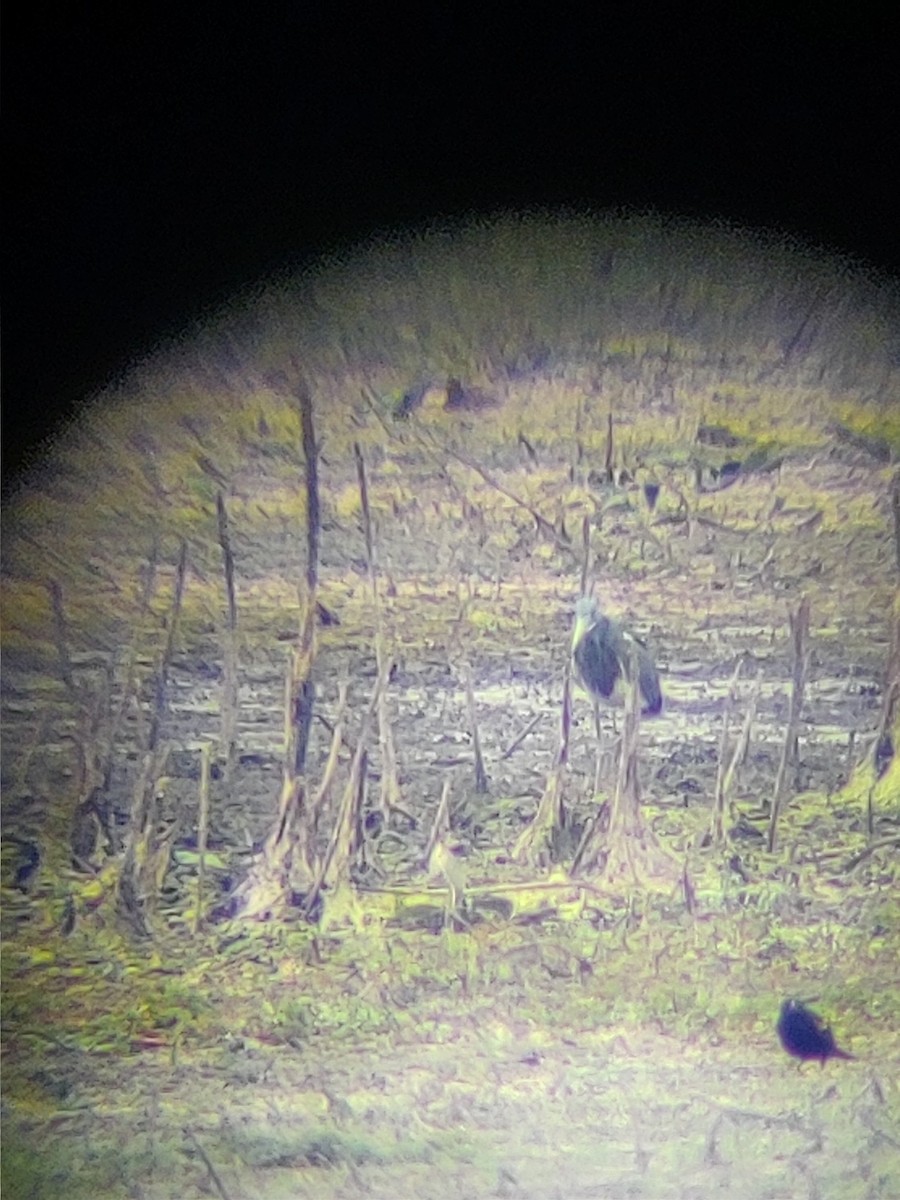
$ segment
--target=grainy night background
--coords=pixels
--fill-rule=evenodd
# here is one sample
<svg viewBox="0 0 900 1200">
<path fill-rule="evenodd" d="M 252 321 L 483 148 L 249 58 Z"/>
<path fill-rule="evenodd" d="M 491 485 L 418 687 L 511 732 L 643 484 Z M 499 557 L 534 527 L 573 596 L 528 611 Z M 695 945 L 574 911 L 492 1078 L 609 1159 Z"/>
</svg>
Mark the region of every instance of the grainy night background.
<svg viewBox="0 0 900 1200">
<path fill-rule="evenodd" d="M 192 7 L 169 15 L 131 10 L 120 19 L 38 7 L 8 17 L 5 35 L 3 148 L 4 460 L 12 474 L 61 419 L 140 354 L 270 273 L 387 228 L 401 230 L 436 217 L 548 204 L 640 208 L 774 228 L 897 272 L 900 250 L 892 160 L 898 97 L 886 19 L 820 14 L 809 24 L 795 14 L 771 20 L 656 11 L 624 16 L 601 5 L 592 20 L 434 12 L 384 22 L 351 7 L 297 6 L 283 18 Z"/>
</svg>

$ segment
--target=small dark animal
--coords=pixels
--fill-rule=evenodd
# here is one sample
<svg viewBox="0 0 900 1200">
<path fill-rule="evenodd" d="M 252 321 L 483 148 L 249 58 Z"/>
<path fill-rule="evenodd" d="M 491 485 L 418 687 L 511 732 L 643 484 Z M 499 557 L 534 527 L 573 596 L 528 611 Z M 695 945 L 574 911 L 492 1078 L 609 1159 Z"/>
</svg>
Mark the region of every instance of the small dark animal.
<svg viewBox="0 0 900 1200">
<path fill-rule="evenodd" d="M 831 1057 L 852 1060 L 854 1056 L 838 1048 L 831 1030 L 824 1024 L 819 1016 L 797 1000 L 787 1000 L 782 1005 L 776 1029 L 782 1045 L 789 1054 L 801 1060 L 819 1059 L 822 1065 Z"/>
<path fill-rule="evenodd" d="M 479 411 L 483 409 L 497 407 L 499 403 L 498 399 L 478 387 L 464 387 L 458 378 L 449 378 L 447 384 L 444 411 Z"/>
<path fill-rule="evenodd" d="M 661 486 L 657 483 L 644 483 L 643 488 L 644 496 L 649 509 L 654 512 Z"/>
<path fill-rule="evenodd" d="M 33 843 L 20 843 L 20 856 L 15 875 L 15 887 L 25 894 L 29 891 L 40 866 L 40 853 L 38 847 Z"/>
<path fill-rule="evenodd" d="M 730 447 L 740 445 L 743 439 L 732 432 L 727 426 L 701 423 L 698 427 L 696 435 L 697 442 L 708 445 Z"/>
<path fill-rule="evenodd" d="M 876 778 L 880 780 L 886 772 L 894 757 L 895 750 L 891 734 L 887 732 L 879 740 L 874 751 L 874 762 Z"/>
<path fill-rule="evenodd" d="M 418 383 L 409 389 L 395 406 L 393 412 L 394 420 L 407 420 L 411 414 L 421 406 L 425 396 L 432 386 L 431 382 Z"/>
</svg>

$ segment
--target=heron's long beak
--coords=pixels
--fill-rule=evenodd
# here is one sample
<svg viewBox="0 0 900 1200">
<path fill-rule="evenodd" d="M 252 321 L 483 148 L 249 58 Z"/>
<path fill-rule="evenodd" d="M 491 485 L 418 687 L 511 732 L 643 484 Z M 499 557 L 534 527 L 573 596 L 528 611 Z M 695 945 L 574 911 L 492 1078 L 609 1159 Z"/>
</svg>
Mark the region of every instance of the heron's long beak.
<svg viewBox="0 0 900 1200">
<path fill-rule="evenodd" d="M 571 649 L 573 653 L 587 632 L 589 627 L 589 619 L 581 615 L 576 615 L 572 638 Z"/>
</svg>

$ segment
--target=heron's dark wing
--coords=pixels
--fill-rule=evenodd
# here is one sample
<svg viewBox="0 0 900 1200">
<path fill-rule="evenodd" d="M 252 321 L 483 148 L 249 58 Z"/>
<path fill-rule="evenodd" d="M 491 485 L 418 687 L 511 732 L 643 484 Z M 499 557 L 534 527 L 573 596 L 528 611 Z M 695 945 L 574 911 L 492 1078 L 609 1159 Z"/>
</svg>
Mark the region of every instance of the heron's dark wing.
<svg viewBox="0 0 900 1200">
<path fill-rule="evenodd" d="M 640 689 L 646 704 L 642 714 L 649 716 L 657 715 L 662 710 L 662 696 L 658 672 L 648 650 L 642 644 L 638 651 L 638 664 Z"/>
<path fill-rule="evenodd" d="M 588 631 L 574 650 L 574 659 L 585 687 L 593 693 L 608 699 L 612 696 L 616 684 L 622 673 L 619 658 L 615 645 L 615 638 L 610 638 L 610 624 L 601 620 Z"/>
<path fill-rule="evenodd" d="M 610 622 L 610 642 L 621 664 L 626 678 L 631 678 L 632 663 L 636 662 L 640 689 L 644 702 L 642 716 L 657 716 L 662 708 L 662 697 L 659 676 L 650 651 L 642 639 Z"/>
</svg>

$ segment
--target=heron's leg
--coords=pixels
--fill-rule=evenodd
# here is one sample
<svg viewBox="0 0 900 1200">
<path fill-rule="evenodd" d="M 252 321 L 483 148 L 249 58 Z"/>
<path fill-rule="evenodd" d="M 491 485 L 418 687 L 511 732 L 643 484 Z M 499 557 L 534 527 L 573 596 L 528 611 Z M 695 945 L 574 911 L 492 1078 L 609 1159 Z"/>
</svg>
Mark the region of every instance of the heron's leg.
<svg viewBox="0 0 900 1200">
<path fill-rule="evenodd" d="M 603 764 L 604 756 L 600 717 L 600 706 L 597 697 L 592 697 L 593 703 L 596 740 L 594 786 L 594 796 L 600 792 L 600 784 L 603 772 Z"/>
<path fill-rule="evenodd" d="M 598 743 L 601 741 L 601 731 L 600 708 L 599 700 L 595 697 L 592 696 L 595 730 Z"/>
</svg>

